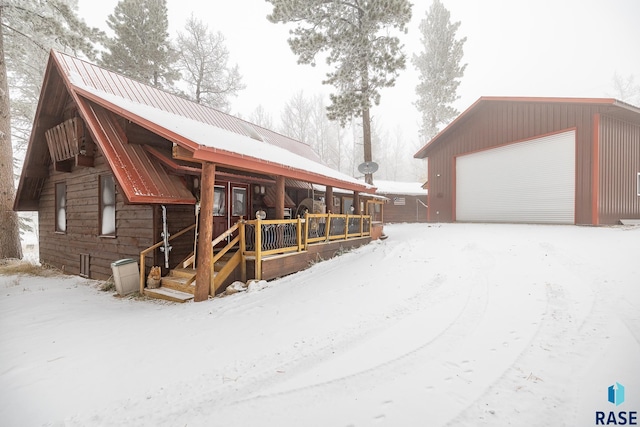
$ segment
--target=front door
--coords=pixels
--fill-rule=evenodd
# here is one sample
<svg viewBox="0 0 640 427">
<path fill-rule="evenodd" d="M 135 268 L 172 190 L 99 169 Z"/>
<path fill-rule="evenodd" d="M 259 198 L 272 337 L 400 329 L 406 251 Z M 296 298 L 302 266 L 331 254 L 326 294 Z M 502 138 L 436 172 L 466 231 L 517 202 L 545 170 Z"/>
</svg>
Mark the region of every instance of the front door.
<svg viewBox="0 0 640 427">
<path fill-rule="evenodd" d="M 229 227 L 228 225 L 229 221 L 228 214 L 227 192 L 228 184 L 222 185 L 215 185 L 214 190 L 213 228 L 213 237 L 214 239 L 226 231 Z"/>
<path fill-rule="evenodd" d="M 246 219 L 248 217 L 249 197 L 249 186 L 246 184 L 230 183 L 226 182 L 220 184 L 216 184 L 214 188 L 213 235 L 214 239 L 223 233 L 237 222 L 242 217 Z M 216 247 L 221 247 L 227 244 L 223 241 Z"/>
</svg>

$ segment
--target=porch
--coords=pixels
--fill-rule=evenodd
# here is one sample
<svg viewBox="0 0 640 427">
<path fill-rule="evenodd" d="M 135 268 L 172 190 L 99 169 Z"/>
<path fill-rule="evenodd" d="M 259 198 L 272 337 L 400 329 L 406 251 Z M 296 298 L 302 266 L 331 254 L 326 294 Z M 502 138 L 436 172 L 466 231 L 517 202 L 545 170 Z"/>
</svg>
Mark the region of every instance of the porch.
<svg viewBox="0 0 640 427">
<path fill-rule="evenodd" d="M 294 273 L 306 269 L 314 262 L 331 258 L 340 252 L 366 244 L 381 233 L 381 224 L 373 223 L 371 215 L 321 214 L 305 212 L 304 218 L 273 220 L 249 220 L 241 219 L 229 229 L 215 238 L 208 247 L 211 252 L 202 259 L 211 259 L 210 267 L 209 295 L 213 296 L 221 292 L 234 280 L 245 282 L 252 279 L 261 280 L 268 280 Z M 146 270 L 145 259 L 147 254 L 166 244 L 163 240 L 154 245 L 140 252 L 140 293 L 151 297 L 180 302 L 188 301 L 194 297 L 197 278 L 196 264 L 199 254 L 193 252 L 170 270 L 168 274 L 161 279 L 161 286 L 157 288 L 146 288 Z M 188 233 L 193 235 L 195 240 L 196 224 L 170 236 L 169 241 Z"/>
</svg>

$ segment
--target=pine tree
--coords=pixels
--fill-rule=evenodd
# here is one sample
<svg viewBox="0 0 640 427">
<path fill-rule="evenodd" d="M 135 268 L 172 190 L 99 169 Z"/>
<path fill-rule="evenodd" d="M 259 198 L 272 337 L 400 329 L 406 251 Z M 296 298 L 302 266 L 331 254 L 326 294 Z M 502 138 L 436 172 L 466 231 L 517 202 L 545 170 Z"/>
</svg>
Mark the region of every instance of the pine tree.
<svg viewBox="0 0 640 427">
<path fill-rule="evenodd" d="M 351 117 L 362 117 L 364 157 L 365 162 L 372 162 L 370 108 L 380 102 L 380 88 L 394 86 L 399 70 L 404 69 L 406 60 L 398 38 L 390 34 L 391 29 L 406 33 L 406 26 L 411 17 L 411 4 L 406 0 L 367 1 L 359 0 L 265 0 L 274 5 L 272 12 L 267 18 L 274 23 L 295 23 L 296 27 L 291 32 L 292 36 L 288 41 L 293 52 L 298 55 L 298 63 L 315 65 L 317 56 L 322 52 L 327 52 L 326 63 L 333 68 L 322 83 L 333 85 L 338 92 L 330 95 L 331 104 L 327 108 L 328 118 L 339 121 L 343 127 Z M 372 183 L 372 175 L 365 175 L 366 182 Z"/>
<path fill-rule="evenodd" d="M 222 33 L 212 33 L 206 24 L 192 16 L 188 20 L 185 26 L 185 33 L 178 33 L 177 46 L 180 67 L 191 90 L 191 98 L 196 102 L 226 111 L 229 111 L 229 96 L 236 96 L 239 91 L 245 88 L 241 81 L 241 76 L 237 65 L 232 67 L 228 66 L 229 53 L 224 43 L 225 39 Z"/>
<path fill-rule="evenodd" d="M 100 36 L 98 30 L 88 28 L 84 22 L 77 17 L 75 12 L 76 2 L 72 0 L 50 0 L 46 1 L 20 0 L 3 0 L 0 4 L 0 258 L 21 258 L 22 253 L 20 244 L 18 215 L 12 210 L 15 194 L 14 171 L 14 148 L 12 144 L 12 136 L 20 142 L 25 142 L 30 131 L 48 55 L 51 48 L 90 55 L 94 52 L 90 40 L 98 40 Z"/>
<path fill-rule="evenodd" d="M 171 67 L 176 58 L 176 54 L 171 48 L 168 31 L 168 24 L 166 0 L 120 0 L 107 20 L 107 24 L 114 33 L 114 37 L 106 40 L 105 44 L 108 51 L 103 54 L 100 65 L 142 82 L 158 87 L 168 88 L 179 77 L 179 73 Z"/>
<path fill-rule="evenodd" d="M 434 0 L 427 14 L 426 18 L 421 21 L 420 30 L 422 35 L 421 42 L 424 49 L 419 55 L 413 55 L 412 62 L 420 74 L 420 81 L 416 88 L 418 99 L 415 104 L 422 115 L 421 136 L 427 141 L 437 134 L 440 126 L 449 122 L 460 113 L 450 105 L 458 99 L 457 90 L 467 64 L 460 66 L 460 62 L 463 56 L 463 47 L 466 37 L 456 41 L 456 34 L 461 22 L 450 23 L 450 13 L 439 0 Z"/>
</svg>

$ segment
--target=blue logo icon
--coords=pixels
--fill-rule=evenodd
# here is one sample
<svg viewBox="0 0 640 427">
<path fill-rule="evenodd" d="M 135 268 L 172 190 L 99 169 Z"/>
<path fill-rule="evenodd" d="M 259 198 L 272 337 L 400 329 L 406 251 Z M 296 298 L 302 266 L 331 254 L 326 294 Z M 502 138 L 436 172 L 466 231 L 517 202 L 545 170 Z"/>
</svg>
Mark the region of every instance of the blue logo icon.
<svg viewBox="0 0 640 427">
<path fill-rule="evenodd" d="M 625 398 L 625 390 L 624 386 L 617 382 L 609 387 L 608 388 L 608 400 L 609 402 L 618 406 L 624 402 Z"/>
</svg>

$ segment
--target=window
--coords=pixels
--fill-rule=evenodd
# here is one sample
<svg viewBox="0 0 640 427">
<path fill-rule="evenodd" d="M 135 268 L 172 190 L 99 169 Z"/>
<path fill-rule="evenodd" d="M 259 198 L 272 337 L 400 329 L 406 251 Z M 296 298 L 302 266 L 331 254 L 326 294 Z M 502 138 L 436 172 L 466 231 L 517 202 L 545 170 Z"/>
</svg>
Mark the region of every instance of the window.
<svg viewBox="0 0 640 427">
<path fill-rule="evenodd" d="M 232 192 L 232 198 L 233 202 L 232 209 L 232 216 L 246 216 L 246 208 L 247 192 L 246 188 L 233 187 Z"/>
<path fill-rule="evenodd" d="M 60 182 L 56 183 L 55 190 L 55 198 L 56 202 L 55 215 L 55 232 L 66 233 L 66 183 Z"/>
<path fill-rule="evenodd" d="M 213 216 L 226 216 L 226 202 L 225 187 L 221 186 L 216 186 L 214 189 L 214 199 Z"/>
<path fill-rule="evenodd" d="M 640 171 L 637 175 L 637 195 L 640 196 Z"/>
<path fill-rule="evenodd" d="M 100 178 L 100 196 L 99 200 L 100 206 L 100 235 L 105 236 L 115 236 L 116 232 L 116 203 L 115 180 L 113 175 L 102 175 Z"/>
</svg>

